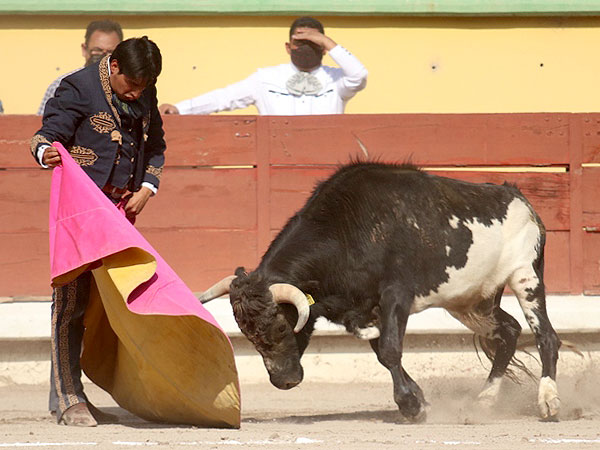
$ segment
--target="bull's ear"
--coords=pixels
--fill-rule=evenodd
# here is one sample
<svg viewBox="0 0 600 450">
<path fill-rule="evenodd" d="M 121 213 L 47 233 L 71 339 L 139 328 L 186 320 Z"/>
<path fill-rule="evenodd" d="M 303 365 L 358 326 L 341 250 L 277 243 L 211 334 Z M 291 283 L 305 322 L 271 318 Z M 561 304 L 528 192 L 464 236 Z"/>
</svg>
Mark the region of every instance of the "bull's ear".
<svg viewBox="0 0 600 450">
<path fill-rule="evenodd" d="M 243 266 L 236 268 L 235 273 L 234 271 L 235 276 L 240 277 L 244 277 L 248 275 L 248 274 Z"/>
</svg>

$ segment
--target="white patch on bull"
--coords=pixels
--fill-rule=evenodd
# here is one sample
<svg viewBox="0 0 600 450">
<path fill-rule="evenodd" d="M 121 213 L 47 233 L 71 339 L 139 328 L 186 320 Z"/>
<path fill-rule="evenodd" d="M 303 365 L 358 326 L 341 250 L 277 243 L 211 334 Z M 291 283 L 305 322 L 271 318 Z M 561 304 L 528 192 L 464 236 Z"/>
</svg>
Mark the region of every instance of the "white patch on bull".
<svg viewBox="0 0 600 450">
<path fill-rule="evenodd" d="M 450 226 L 454 229 L 456 229 L 458 228 L 458 224 L 460 220 L 459 218 L 453 215 L 449 220 L 448 222 Z"/>
<path fill-rule="evenodd" d="M 498 377 L 493 379 L 485 384 L 484 388 L 478 396 L 477 400 L 480 405 L 487 407 L 491 407 L 495 404 L 499 394 L 502 382 L 502 378 Z"/>
<path fill-rule="evenodd" d="M 540 281 L 532 267 L 525 267 L 516 271 L 509 280 L 509 285 L 511 289 L 515 294 L 523 311 L 530 328 L 535 332 L 540 328 L 539 320 L 535 310 L 539 309 L 539 303 L 537 299 L 531 300 L 527 299 L 529 292 L 538 287 Z"/>
<path fill-rule="evenodd" d="M 504 286 L 509 278 L 518 270 L 530 267 L 537 256 L 537 248 L 539 244 L 540 231 L 531 214 L 529 207 L 521 200 L 515 197 L 508 206 L 504 221 L 495 220 L 489 225 L 483 224 L 475 218 L 471 221 L 463 221 L 464 226 L 470 228 L 473 242 L 468 250 L 466 264 L 460 268 L 449 266 L 445 269 L 449 279 L 440 284 L 435 290 L 431 290 L 428 294 L 416 297 L 410 313 L 418 312 L 430 307 L 442 307 L 462 313 L 467 312 L 484 299 L 491 298 L 500 286 Z M 449 220 L 450 224 L 455 223 L 454 217 Z"/>
<path fill-rule="evenodd" d="M 446 253 L 446 255 L 449 256 L 451 251 L 451 247 L 447 246 L 445 247 Z"/>
<path fill-rule="evenodd" d="M 371 327 L 361 328 L 356 328 L 354 331 L 355 336 L 363 340 L 370 340 L 375 339 L 380 337 L 380 331 L 378 327 L 376 326 L 369 326 Z"/>
<path fill-rule="evenodd" d="M 540 409 L 540 413 L 543 418 L 553 417 L 557 415 L 560 409 L 560 400 L 558 393 L 556 382 L 549 377 L 542 377 L 540 380 L 538 395 L 538 405 Z"/>
</svg>

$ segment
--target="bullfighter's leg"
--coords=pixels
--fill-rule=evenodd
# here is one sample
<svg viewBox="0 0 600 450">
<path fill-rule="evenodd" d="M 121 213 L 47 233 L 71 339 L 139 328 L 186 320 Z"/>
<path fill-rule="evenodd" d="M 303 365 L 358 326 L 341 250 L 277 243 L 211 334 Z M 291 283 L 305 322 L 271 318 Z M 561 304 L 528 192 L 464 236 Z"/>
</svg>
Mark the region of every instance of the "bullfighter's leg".
<svg viewBox="0 0 600 450">
<path fill-rule="evenodd" d="M 527 321 L 535 337 L 542 364 L 542 373 L 538 393 L 538 404 L 542 418 L 552 420 L 557 418 L 560 408 L 560 400 L 556 383 L 558 352 L 560 341 L 548 318 L 546 307 L 546 300 L 543 279 L 543 257 L 541 256 L 529 267 L 524 267 L 516 271 L 509 280 L 509 284 L 518 299 Z"/>
<path fill-rule="evenodd" d="M 51 393 L 50 406 L 56 408 L 56 418 L 59 423 L 63 422 L 68 425 L 89 426 L 95 426 L 96 422 L 87 408 L 87 398 L 84 393 L 81 378 L 80 358 L 84 328 L 83 317 L 89 297 L 91 278 L 91 272 L 86 272 L 68 284 L 53 291 L 54 303 L 52 309 L 52 334 L 51 338 L 52 348 L 51 355 L 53 388 Z"/>
<path fill-rule="evenodd" d="M 478 401 L 484 406 L 492 406 L 497 400 L 502 380 L 508 366 L 516 350 L 517 341 L 521 331 L 521 327 L 516 319 L 500 308 L 500 302 L 504 288 L 500 288 L 495 295 L 493 302 L 487 301 L 482 302 L 474 311 L 468 314 L 451 313 L 455 317 L 478 335 L 493 344 L 493 354 L 492 368 L 482 391 L 478 396 Z"/>
<path fill-rule="evenodd" d="M 390 372 L 392 376 L 394 389 L 394 399 L 397 404 L 402 415 L 414 422 L 424 421 L 426 417 L 425 404 L 423 393 L 419 387 L 404 370 L 401 363 L 403 346 L 403 340 L 412 302 L 412 298 L 398 285 L 387 287 L 383 292 L 380 300 L 381 312 L 381 334 L 379 339 L 371 340 L 371 345 L 377 355 L 378 359 Z"/>
</svg>

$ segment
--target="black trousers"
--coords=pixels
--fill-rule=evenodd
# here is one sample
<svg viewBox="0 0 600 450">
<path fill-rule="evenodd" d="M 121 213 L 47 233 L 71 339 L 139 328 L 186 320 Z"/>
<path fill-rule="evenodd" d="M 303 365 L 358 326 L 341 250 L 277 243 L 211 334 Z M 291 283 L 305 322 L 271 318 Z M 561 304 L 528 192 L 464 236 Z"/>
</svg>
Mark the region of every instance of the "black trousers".
<svg viewBox="0 0 600 450">
<path fill-rule="evenodd" d="M 91 280 L 92 273 L 88 271 L 81 275 L 71 283 L 53 290 L 51 344 L 51 371 L 49 409 L 56 412 L 57 422 L 61 418 L 64 411 L 75 404 L 87 401 L 81 380 L 81 372 L 80 359 L 82 348 L 82 341 L 84 329 L 83 318 L 89 299 Z"/>
</svg>

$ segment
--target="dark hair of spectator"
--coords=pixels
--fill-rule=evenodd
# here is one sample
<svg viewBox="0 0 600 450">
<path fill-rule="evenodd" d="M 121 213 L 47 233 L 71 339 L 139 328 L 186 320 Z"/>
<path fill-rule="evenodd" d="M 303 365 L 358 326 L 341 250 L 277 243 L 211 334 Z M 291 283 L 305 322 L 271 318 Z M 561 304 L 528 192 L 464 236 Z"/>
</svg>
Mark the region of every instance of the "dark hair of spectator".
<svg viewBox="0 0 600 450">
<path fill-rule="evenodd" d="M 130 38 L 120 43 L 113 52 L 111 58 L 117 60 L 120 71 L 127 77 L 134 80 L 142 80 L 150 85 L 155 83 L 162 69 L 162 59 L 160 51 L 157 45 L 146 36 L 139 38 Z"/>
<path fill-rule="evenodd" d="M 289 33 L 290 40 L 296 29 L 301 27 L 306 28 L 311 28 L 316 29 L 324 35 L 324 30 L 323 26 L 320 21 L 311 17 L 300 17 L 293 22 L 290 28 Z"/>
<path fill-rule="evenodd" d="M 120 24 L 114 21 L 110 20 L 97 20 L 89 23 L 86 30 L 85 39 L 85 44 L 88 45 L 91 35 L 96 31 L 100 31 L 106 33 L 117 33 L 120 42 L 123 40 L 123 34 L 122 29 Z"/>
</svg>

